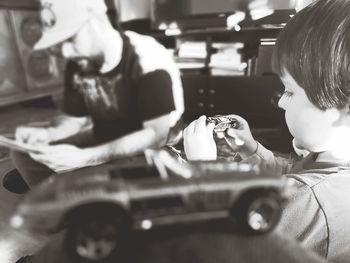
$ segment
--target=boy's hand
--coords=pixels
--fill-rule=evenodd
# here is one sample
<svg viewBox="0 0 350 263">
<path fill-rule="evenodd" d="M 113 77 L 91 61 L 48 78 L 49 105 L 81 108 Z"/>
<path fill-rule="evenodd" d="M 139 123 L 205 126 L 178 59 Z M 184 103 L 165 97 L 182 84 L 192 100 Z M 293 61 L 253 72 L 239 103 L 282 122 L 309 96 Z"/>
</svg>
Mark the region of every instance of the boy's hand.
<svg viewBox="0 0 350 263">
<path fill-rule="evenodd" d="M 49 144 L 50 142 L 50 137 L 49 130 L 48 128 L 36 127 L 21 126 L 16 129 L 15 134 L 15 139 L 20 142 L 33 145 L 36 144 Z"/>
<path fill-rule="evenodd" d="M 187 159 L 192 161 L 201 160 L 217 160 L 217 149 L 216 144 L 214 140 L 213 134 L 213 130 L 216 124 L 211 123 L 207 125 L 206 122 L 206 116 L 201 116 L 200 118 L 192 122 L 184 131 L 184 148 Z"/>
<path fill-rule="evenodd" d="M 243 159 L 244 159 L 252 155 L 256 151 L 257 147 L 257 143 L 253 137 L 250 130 L 249 126 L 246 120 L 241 117 L 237 115 L 228 115 L 238 120 L 239 125 L 235 128 L 228 129 L 224 132 L 217 134 L 219 138 L 225 138 L 227 143 L 234 151 L 239 153 Z"/>
</svg>

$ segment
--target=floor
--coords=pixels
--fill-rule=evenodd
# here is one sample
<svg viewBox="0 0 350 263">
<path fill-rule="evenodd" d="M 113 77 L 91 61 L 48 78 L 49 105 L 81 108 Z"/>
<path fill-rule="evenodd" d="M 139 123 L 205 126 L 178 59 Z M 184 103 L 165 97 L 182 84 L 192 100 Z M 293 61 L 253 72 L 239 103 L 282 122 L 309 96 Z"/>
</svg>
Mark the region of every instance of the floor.
<svg viewBox="0 0 350 263">
<path fill-rule="evenodd" d="M 33 253 L 45 244 L 46 238 L 41 236 L 37 236 L 26 233 L 20 233 L 11 228 L 8 223 L 12 213 L 16 208 L 16 204 L 21 201 L 22 196 L 10 193 L 0 185 L 0 263 L 14 263 L 16 260 L 24 255 Z M 16 126 L 28 123 L 49 121 L 57 112 L 53 106 L 48 103 L 43 103 L 42 100 L 28 104 L 24 104 L 0 108 L 0 134 L 12 135 Z M 0 147 L 0 181 L 1 183 L 5 173 L 13 168 L 11 161 L 8 154 L 8 150 Z"/>
</svg>

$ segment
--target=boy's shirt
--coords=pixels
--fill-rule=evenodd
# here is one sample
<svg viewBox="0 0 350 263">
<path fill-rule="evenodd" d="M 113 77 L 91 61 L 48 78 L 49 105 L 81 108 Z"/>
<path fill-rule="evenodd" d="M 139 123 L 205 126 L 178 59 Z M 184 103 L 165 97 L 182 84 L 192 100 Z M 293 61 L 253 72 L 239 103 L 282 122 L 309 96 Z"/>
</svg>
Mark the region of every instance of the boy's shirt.
<svg viewBox="0 0 350 263">
<path fill-rule="evenodd" d="M 289 158 L 275 156 L 275 155 L 272 151 L 268 150 L 262 145 L 259 142 L 258 145 L 256 152 L 251 156 L 247 158 L 242 160 L 242 162 L 247 163 L 254 164 L 258 164 L 263 166 L 274 173 L 280 175 L 289 173 L 292 167 L 295 162 L 295 159 L 291 157 Z"/>
<path fill-rule="evenodd" d="M 278 229 L 281 233 L 297 239 L 302 245 L 313 250 L 327 259 L 332 262 L 347 262 L 350 257 L 350 229 L 348 225 L 350 221 L 350 168 L 348 164 L 340 163 L 315 162 L 317 154 L 310 154 L 305 158 L 296 161 L 291 158 L 276 157 L 273 153 L 259 144 L 256 154 L 243 161 L 245 162 L 262 164 L 273 170 L 277 174 L 285 175 L 290 181 L 294 190 L 285 205 Z"/>
</svg>

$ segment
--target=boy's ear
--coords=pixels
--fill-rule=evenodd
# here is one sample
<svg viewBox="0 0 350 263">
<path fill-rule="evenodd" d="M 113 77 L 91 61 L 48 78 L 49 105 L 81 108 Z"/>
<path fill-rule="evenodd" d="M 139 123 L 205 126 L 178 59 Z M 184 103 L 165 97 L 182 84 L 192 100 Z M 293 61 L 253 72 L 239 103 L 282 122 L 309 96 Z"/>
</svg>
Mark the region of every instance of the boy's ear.
<svg viewBox="0 0 350 263">
<path fill-rule="evenodd" d="M 335 124 L 336 125 L 344 125 L 346 121 L 346 125 L 350 125 L 350 107 L 348 106 L 342 109 L 332 108 L 326 110 L 326 117 L 328 121 Z"/>
<path fill-rule="evenodd" d="M 338 110 L 339 114 L 338 120 L 339 124 L 345 125 L 350 127 L 350 105 L 345 106 L 343 109 Z"/>
<path fill-rule="evenodd" d="M 348 103 L 344 108 L 343 110 L 344 114 L 350 116 L 350 103 Z"/>
</svg>

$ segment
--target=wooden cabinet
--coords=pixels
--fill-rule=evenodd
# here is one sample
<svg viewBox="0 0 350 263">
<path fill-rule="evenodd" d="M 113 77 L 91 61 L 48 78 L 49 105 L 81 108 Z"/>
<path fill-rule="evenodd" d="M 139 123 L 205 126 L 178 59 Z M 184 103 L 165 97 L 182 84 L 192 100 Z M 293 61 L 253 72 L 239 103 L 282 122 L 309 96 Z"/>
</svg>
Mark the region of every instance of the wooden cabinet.
<svg viewBox="0 0 350 263">
<path fill-rule="evenodd" d="M 185 97 L 185 107 L 186 105 L 185 119 L 189 121 L 194 119 L 203 114 L 210 116 L 218 114 L 237 114 L 243 117 L 255 128 L 265 128 L 280 127 L 284 125 L 284 112 L 277 107 L 277 98 L 279 91 L 283 88 L 281 83 L 277 77 L 273 76 L 257 76 L 253 77 L 225 76 L 214 76 L 190 74 L 185 74 L 183 78 Z"/>
</svg>

